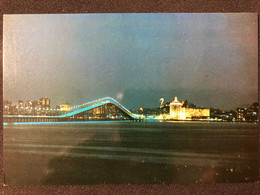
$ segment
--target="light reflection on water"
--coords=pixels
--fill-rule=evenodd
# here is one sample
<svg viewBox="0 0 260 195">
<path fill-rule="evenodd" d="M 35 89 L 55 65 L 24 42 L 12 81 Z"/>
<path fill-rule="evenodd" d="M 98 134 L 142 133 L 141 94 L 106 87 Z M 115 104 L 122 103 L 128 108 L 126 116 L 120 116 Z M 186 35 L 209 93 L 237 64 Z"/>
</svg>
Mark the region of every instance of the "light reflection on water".
<svg viewBox="0 0 260 195">
<path fill-rule="evenodd" d="M 31 124 L 14 125 L 10 124 L 4 126 L 4 162 L 6 182 L 10 184 L 91 184 L 112 183 L 185 183 L 220 182 L 250 182 L 258 180 L 258 137 L 257 124 L 215 123 L 175 123 L 121 122 L 108 121 L 104 122 L 80 123 L 39 124 L 35 125 Z"/>
</svg>

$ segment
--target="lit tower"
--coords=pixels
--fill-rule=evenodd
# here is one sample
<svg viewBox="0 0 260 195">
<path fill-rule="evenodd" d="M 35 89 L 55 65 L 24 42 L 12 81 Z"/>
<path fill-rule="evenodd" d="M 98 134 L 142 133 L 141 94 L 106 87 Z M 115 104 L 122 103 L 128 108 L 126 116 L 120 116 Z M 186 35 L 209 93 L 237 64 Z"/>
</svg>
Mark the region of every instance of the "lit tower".
<svg viewBox="0 0 260 195">
<path fill-rule="evenodd" d="M 182 104 L 181 102 L 177 100 L 177 96 L 175 96 L 174 99 L 170 104 L 170 114 L 172 118 L 177 119 L 183 118 L 181 116 L 182 111 L 181 113 L 182 109 Z"/>
<path fill-rule="evenodd" d="M 161 98 L 160 100 L 161 102 L 160 107 L 163 106 L 164 98 Z"/>
</svg>

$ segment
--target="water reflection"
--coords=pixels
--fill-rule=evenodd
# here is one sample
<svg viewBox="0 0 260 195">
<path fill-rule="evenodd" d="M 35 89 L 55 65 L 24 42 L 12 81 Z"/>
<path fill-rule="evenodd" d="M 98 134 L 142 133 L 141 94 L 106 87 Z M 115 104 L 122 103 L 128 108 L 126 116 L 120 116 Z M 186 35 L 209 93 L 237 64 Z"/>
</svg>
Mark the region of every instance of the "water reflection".
<svg viewBox="0 0 260 195">
<path fill-rule="evenodd" d="M 94 124 L 66 124 L 30 126 L 18 126 L 6 128 L 4 136 L 5 171 L 8 183 L 15 184 L 123 184 L 185 183 L 230 182 L 250 182 L 258 180 L 258 135 L 257 126 L 252 124 L 213 124 L 153 123 L 96 123 Z M 20 169 L 26 169 L 23 173 Z"/>
</svg>

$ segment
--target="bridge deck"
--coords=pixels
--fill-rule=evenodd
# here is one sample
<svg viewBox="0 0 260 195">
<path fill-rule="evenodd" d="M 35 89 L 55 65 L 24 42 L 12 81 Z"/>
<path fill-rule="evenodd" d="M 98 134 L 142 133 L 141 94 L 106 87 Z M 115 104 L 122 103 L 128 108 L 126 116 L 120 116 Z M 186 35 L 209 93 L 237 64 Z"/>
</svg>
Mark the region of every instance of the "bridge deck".
<svg viewBox="0 0 260 195">
<path fill-rule="evenodd" d="M 54 116 L 48 116 L 24 115 L 4 115 L 4 122 L 41 122 L 45 121 L 49 122 L 49 121 L 53 122 L 60 121 L 66 121 L 70 118 L 77 114 L 96 108 L 109 103 L 113 104 L 119 108 L 133 120 L 139 120 L 141 116 L 134 114 L 114 99 L 110 97 L 107 97 L 96 100 L 90 102 L 79 106 L 78 109 L 75 109 L 71 112 L 62 115 Z"/>
</svg>

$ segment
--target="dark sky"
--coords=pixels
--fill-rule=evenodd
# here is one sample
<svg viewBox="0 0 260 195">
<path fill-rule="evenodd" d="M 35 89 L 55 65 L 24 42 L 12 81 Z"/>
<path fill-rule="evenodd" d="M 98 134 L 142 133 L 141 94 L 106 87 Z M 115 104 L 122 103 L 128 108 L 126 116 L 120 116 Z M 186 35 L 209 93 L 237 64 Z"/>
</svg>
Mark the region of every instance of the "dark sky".
<svg viewBox="0 0 260 195">
<path fill-rule="evenodd" d="M 43 97 L 50 97 L 52 107 L 67 101 L 74 105 L 84 103 L 99 98 L 109 96 L 116 98 L 129 109 L 135 109 L 140 106 L 149 107 L 156 107 L 160 104 L 159 99 L 164 97 L 166 101 L 172 100 L 175 94 L 179 100 L 187 100 L 199 106 L 212 107 L 224 109 L 231 109 L 257 101 L 258 91 L 257 14 L 240 14 L 90 14 L 38 15 L 4 15 L 4 99 L 10 100 L 15 104 L 20 100 L 37 100 Z"/>
</svg>

